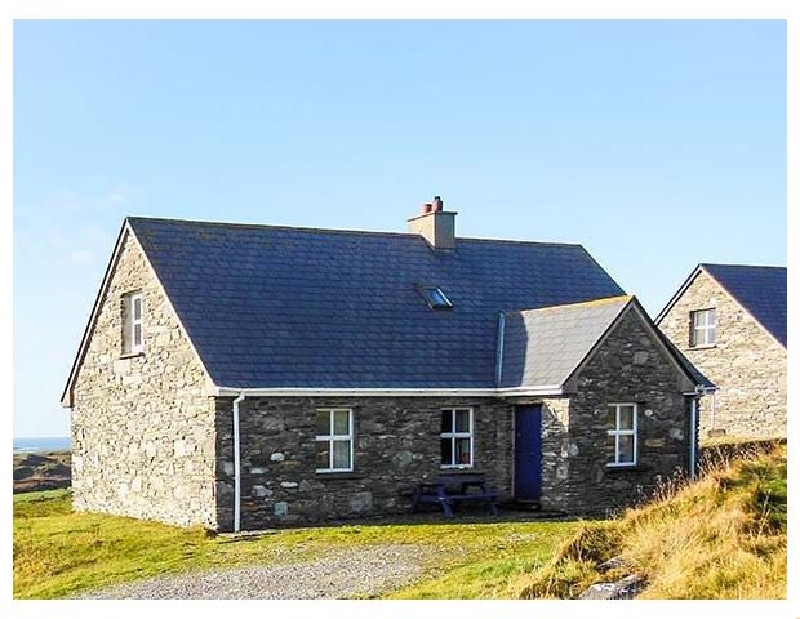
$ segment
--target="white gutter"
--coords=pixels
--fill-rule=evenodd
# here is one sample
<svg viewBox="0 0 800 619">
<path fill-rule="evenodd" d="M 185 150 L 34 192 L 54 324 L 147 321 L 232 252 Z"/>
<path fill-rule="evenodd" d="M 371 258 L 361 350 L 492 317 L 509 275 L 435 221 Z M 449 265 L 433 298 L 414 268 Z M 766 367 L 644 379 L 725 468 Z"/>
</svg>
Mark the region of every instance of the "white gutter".
<svg viewBox="0 0 800 619">
<path fill-rule="evenodd" d="M 234 511 L 234 532 L 238 532 L 240 528 L 241 468 L 240 463 L 240 412 L 239 406 L 246 396 L 245 392 L 241 391 L 237 398 L 233 401 L 233 422 L 234 444 L 234 484 L 235 488 Z"/>
<path fill-rule="evenodd" d="M 554 396 L 563 395 L 563 388 L 559 385 L 552 386 L 520 387 L 502 389 L 490 388 L 475 388 L 471 389 L 449 388 L 269 388 L 236 388 L 214 387 L 209 394 L 218 397 L 229 397 L 233 396 L 254 397 L 326 396 L 393 397 L 504 397 L 527 396 Z"/>
</svg>

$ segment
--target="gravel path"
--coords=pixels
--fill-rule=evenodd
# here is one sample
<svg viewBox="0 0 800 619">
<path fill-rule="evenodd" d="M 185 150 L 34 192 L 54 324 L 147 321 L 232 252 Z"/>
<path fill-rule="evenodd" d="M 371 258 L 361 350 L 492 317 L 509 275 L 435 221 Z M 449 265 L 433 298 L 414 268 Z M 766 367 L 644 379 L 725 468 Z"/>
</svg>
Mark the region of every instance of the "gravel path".
<svg viewBox="0 0 800 619">
<path fill-rule="evenodd" d="M 255 566 L 178 575 L 166 575 L 84 594 L 75 599 L 339 599 L 357 595 L 367 595 L 389 590 L 414 579 L 423 572 L 423 560 L 429 552 L 423 547 L 408 545 L 391 545 L 349 550 L 312 562 L 289 565 Z"/>
</svg>

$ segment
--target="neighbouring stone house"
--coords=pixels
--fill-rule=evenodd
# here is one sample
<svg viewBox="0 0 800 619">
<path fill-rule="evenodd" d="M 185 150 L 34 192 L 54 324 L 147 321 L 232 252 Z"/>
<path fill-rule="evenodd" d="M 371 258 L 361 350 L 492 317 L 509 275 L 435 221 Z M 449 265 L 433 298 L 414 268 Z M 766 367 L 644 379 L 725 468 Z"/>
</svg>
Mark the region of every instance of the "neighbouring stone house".
<svg viewBox="0 0 800 619">
<path fill-rule="evenodd" d="M 321 522 L 339 518 L 407 513 L 413 486 L 440 475 L 480 470 L 504 498 L 577 514 L 600 513 L 646 497 L 660 477 L 694 468 L 697 392 L 707 382 L 659 332 L 635 298 L 627 295 L 580 245 L 461 238 L 455 236 L 455 216 L 437 199 L 409 222 L 409 233 L 362 232 L 140 218 L 125 219 L 64 390 L 62 404 L 71 410 L 74 509 L 105 512 L 224 531 Z"/>
<path fill-rule="evenodd" d="M 702 398 L 700 429 L 702 436 L 734 435 L 738 437 L 769 438 L 786 437 L 787 362 L 787 269 L 782 267 L 717 264 L 698 264 L 655 320 L 657 325 L 698 369 L 716 385 L 716 391 Z"/>
</svg>

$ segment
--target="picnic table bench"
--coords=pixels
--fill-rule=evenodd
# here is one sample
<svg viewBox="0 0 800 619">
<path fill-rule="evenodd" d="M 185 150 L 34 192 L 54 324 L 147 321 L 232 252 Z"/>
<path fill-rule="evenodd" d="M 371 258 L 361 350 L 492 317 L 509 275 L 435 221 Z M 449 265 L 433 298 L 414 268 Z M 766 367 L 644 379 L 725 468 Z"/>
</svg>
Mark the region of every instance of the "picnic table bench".
<svg viewBox="0 0 800 619">
<path fill-rule="evenodd" d="M 412 494 L 412 512 L 417 510 L 421 503 L 440 504 L 446 517 L 453 517 L 453 506 L 455 502 L 464 501 L 484 501 L 488 503 L 493 515 L 498 515 L 496 504 L 498 493 L 486 486 L 485 474 L 480 473 L 443 475 L 437 477 L 433 482 L 423 482 L 415 487 Z"/>
</svg>

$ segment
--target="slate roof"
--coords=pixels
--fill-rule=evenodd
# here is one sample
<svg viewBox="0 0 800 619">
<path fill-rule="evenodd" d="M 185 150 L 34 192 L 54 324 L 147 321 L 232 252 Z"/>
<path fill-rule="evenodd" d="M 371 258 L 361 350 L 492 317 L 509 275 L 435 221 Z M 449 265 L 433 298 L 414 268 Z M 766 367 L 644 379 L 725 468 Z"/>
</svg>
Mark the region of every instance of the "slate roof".
<svg viewBox="0 0 800 619">
<path fill-rule="evenodd" d="M 524 387 L 561 386 L 632 299 L 629 295 L 617 297 L 589 302 L 530 310 L 508 312 L 506 316 L 501 387 Z"/>
<path fill-rule="evenodd" d="M 434 251 L 417 234 L 358 232 L 140 218 L 128 220 L 216 386 L 254 388 L 284 387 L 351 388 L 494 388 L 495 382 L 498 313 L 502 310 L 538 308 L 622 295 L 623 291 L 581 245 L 457 238 L 455 252 Z M 418 284 L 439 286 L 453 304 L 452 309 L 431 309 L 416 290 Z"/>
<path fill-rule="evenodd" d="M 580 303 L 536 309 L 510 312 L 506 313 L 501 387 L 530 387 L 561 386 L 589 354 L 594 346 L 613 324 L 622 311 L 631 304 L 635 304 L 643 318 L 678 363 L 687 373 L 695 384 L 707 390 L 716 390 L 715 385 L 698 370 L 669 340 L 656 326 L 636 298 L 628 295 Z"/>
<path fill-rule="evenodd" d="M 772 335 L 786 348 L 787 342 L 787 267 L 756 266 L 702 263 L 698 266 L 707 272 Z"/>
</svg>

